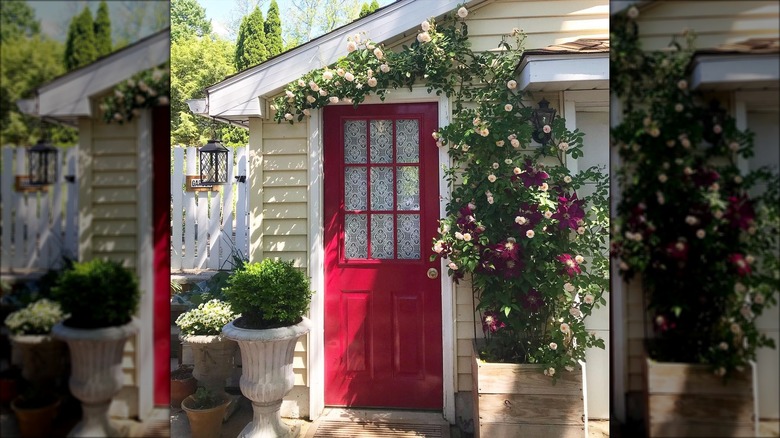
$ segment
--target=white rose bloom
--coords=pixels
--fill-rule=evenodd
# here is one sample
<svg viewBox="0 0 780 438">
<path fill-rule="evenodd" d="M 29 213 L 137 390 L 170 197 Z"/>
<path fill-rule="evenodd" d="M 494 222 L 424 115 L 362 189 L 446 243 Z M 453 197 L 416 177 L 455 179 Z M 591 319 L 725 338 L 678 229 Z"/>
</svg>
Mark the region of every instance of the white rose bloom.
<svg viewBox="0 0 780 438">
<path fill-rule="evenodd" d="M 578 227 L 576 231 L 577 231 L 578 234 L 583 235 L 585 232 L 586 231 L 584 227 L 580 226 L 581 227 Z"/>
<path fill-rule="evenodd" d="M 293 119 L 293 115 L 289 113 L 286 113 L 285 116 L 284 116 L 287 121 L 288 119 L 288 121 Z"/>
<path fill-rule="evenodd" d="M 526 236 L 529 238 L 533 238 L 535 234 L 534 230 L 529 230 L 526 232 Z"/>
<path fill-rule="evenodd" d="M 491 183 L 495 182 L 497 178 L 496 177 L 494 174 L 490 174 L 489 176 L 488 174 L 488 179 Z"/>
<path fill-rule="evenodd" d="M 354 79 L 355 79 L 353 74 L 349 72 L 346 72 L 344 75 L 344 79 L 350 82 L 354 81 Z"/>
<path fill-rule="evenodd" d="M 511 80 L 507 82 L 507 87 L 510 89 L 514 89 L 517 87 L 517 83 L 515 80 Z"/>
<path fill-rule="evenodd" d="M 520 225 L 524 225 L 527 221 L 526 217 L 518 216 L 515 218 L 515 222 Z"/>
<path fill-rule="evenodd" d="M 339 98 L 335 96 L 331 96 L 329 99 L 330 103 L 332 103 L 334 104 L 339 102 Z"/>
<path fill-rule="evenodd" d="M 382 50 L 378 47 L 373 50 L 373 53 L 377 59 L 381 60 L 384 58 L 384 54 Z"/>
<path fill-rule="evenodd" d="M 349 41 L 347 44 L 347 48 L 348 52 L 352 52 L 356 50 L 357 48 L 357 44 L 353 41 Z"/>
<path fill-rule="evenodd" d="M 569 292 L 573 292 L 575 289 L 574 285 L 570 284 L 572 283 L 566 282 L 563 287 L 565 291 Z"/>
<path fill-rule="evenodd" d="M 455 238 L 458 240 L 463 240 L 464 236 L 463 234 L 459 232 L 455 232 Z"/>
<path fill-rule="evenodd" d="M 575 261 L 580 264 L 584 262 L 584 257 L 582 255 L 578 255 L 576 256 L 575 257 Z"/>
<path fill-rule="evenodd" d="M 371 87 L 375 87 L 377 84 L 377 79 L 372 77 L 368 79 L 367 84 Z"/>
<path fill-rule="evenodd" d="M 421 28 L 423 32 L 427 32 L 430 28 L 430 23 L 426 20 L 421 23 Z"/>
<path fill-rule="evenodd" d="M 417 38 L 418 42 L 422 43 L 426 43 L 431 41 L 431 38 L 428 32 L 421 32 L 423 33 L 418 34 Z"/>
<path fill-rule="evenodd" d="M 520 146 L 520 141 L 515 138 L 510 141 L 513 148 L 519 148 Z"/>
<path fill-rule="evenodd" d="M 544 217 L 548 219 L 550 219 L 551 218 L 553 214 L 552 211 L 548 210 L 544 212 Z"/>
<path fill-rule="evenodd" d="M 468 10 L 464 7 L 462 7 L 458 9 L 457 14 L 460 18 L 465 18 L 468 14 Z"/>
<path fill-rule="evenodd" d="M 385 64 L 381 64 L 383 65 L 380 65 L 380 69 L 383 73 L 387 73 L 391 70 L 390 69 L 389 65 Z"/>
<path fill-rule="evenodd" d="M 322 76 L 324 80 L 329 80 L 333 79 L 333 73 L 330 71 L 325 71 Z"/>
<path fill-rule="evenodd" d="M 289 90 L 286 90 L 285 93 L 287 98 L 293 98 L 294 96 L 293 92 Z"/>
<path fill-rule="evenodd" d="M 589 305 L 594 303 L 594 296 L 590 294 L 586 294 L 583 300 L 585 304 L 589 304 Z"/>
<path fill-rule="evenodd" d="M 504 107 L 505 111 L 509 112 L 513 110 L 513 106 L 510 104 L 506 104 Z"/>
<path fill-rule="evenodd" d="M 467 242 L 472 240 L 472 237 L 470 233 L 466 233 L 464 234 L 463 235 L 463 240 Z"/>
<path fill-rule="evenodd" d="M 300 87 L 302 87 L 306 85 L 304 81 L 301 79 L 299 79 L 298 82 L 297 82 Z"/>
<path fill-rule="evenodd" d="M 306 98 L 306 100 L 310 103 L 314 103 L 316 100 L 316 98 L 310 95 L 309 94 Z"/>
<path fill-rule="evenodd" d="M 557 350 L 557 343 L 553 342 L 552 341 L 549 345 L 550 349 L 555 350 Z"/>
<path fill-rule="evenodd" d="M 310 83 L 309 81 L 309 86 L 313 92 L 314 90 L 315 92 L 320 90 L 319 85 L 312 81 Z"/>
<path fill-rule="evenodd" d="M 566 184 L 567 182 L 567 184 L 572 182 L 572 178 L 571 177 L 567 175 L 563 179 Z"/>
<path fill-rule="evenodd" d="M 448 267 L 453 270 L 457 270 L 458 268 L 458 267 L 454 262 L 450 262 L 452 263 L 449 263 Z"/>
</svg>

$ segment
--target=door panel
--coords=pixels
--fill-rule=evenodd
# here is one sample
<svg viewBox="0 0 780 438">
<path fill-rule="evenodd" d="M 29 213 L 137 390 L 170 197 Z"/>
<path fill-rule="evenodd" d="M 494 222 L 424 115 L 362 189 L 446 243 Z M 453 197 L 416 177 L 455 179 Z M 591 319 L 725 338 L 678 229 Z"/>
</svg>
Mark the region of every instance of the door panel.
<svg viewBox="0 0 780 438">
<path fill-rule="evenodd" d="M 347 106 L 329 107 L 324 110 L 325 142 L 324 214 L 325 220 L 325 401 L 327 405 L 437 409 L 442 407 L 441 302 L 440 280 L 427 278 L 428 268 L 438 268 L 438 263 L 428 262 L 429 246 L 437 230 L 438 208 L 438 151 L 430 134 L 437 128 L 437 104 L 405 104 L 401 105 L 362 105 L 359 110 Z"/>
</svg>

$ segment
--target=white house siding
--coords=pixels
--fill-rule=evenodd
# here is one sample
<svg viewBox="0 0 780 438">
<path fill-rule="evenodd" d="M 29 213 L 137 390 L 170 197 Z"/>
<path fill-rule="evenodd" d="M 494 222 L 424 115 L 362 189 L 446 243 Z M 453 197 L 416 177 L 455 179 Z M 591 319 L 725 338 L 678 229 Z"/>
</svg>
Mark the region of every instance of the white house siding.
<svg viewBox="0 0 780 438">
<path fill-rule="evenodd" d="M 688 1 L 670 2 L 657 2 L 641 8 L 637 19 L 642 47 L 647 51 L 660 50 L 667 48 L 674 35 L 681 42 L 680 35 L 685 30 L 692 30 L 696 36 L 695 47 L 698 51 L 753 38 L 775 38 L 779 37 L 780 3 L 771 1 L 717 2 L 717 7 L 702 7 L 702 2 Z M 612 284 L 625 296 L 623 330 L 624 338 L 614 347 L 624 349 L 626 371 L 624 383 L 627 396 L 626 412 L 631 416 L 644 414 L 639 403 L 644 386 L 642 370 L 643 356 L 643 340 L 646 333 L 653 333 L 643 315 L 642 287 L 637 280 L 628 285 L 616 278 Z M 756 132 L 756 156 L 747 163 L 747 168 L 754 168 L 759 165 L 777 163 L 777 148 L 778 128 L 776 122 L 778 114 L 777 105 L 777 87 L 768 98 L 765 92 L 742 93 L 724 92 L 708 95 L 716 98 L 735 115 L 738 105 L 748 105 L 742 128 L 746 127 Z M 762 349 L 758 355 L 759 382 L 758 386 L 759 416 L 764 419 L 780 419 L 780 409 L 777 395 L 780 391 L 777 372 L 779 367 L 777 350 Z M 773 338 L 778 346 L 778 308 L 774 307 L 758 321 L 759 328 Z M 751 106 L 758 99 L 762 102 Z"/>
<path fill-rule="evenodd" d="M 93 118 L 81 118 L 78 125 L 80 137 L 78 174 L 76 178 L 79 188 L 79 261 L 86 261 L 97 258 L 121 261 L 128 268 L 135 269 L 137 261 L 137 180 L 137 125 L 135 121 L 121 125 L 115 124 L 107 125 L 97 116 Z M 125 345 L 122 367 L 124 379 L 124 386 L 111 405 L 110 414 L 119 417 L 133 417 L 138 415 L 138 387 L 136 361 L 137 339 L 132 336 Z"/>
<path fill-rule="evenodd" d="M 307 197 L 308 169 L 307 123 L 279 124 L 272 120 L 264 120 L 253 118 L 250 122 L 250 150 L 249 154 L 250 172 L 250 260 L 259 261 L 265 258 L 277 258 L 287 261 L 293 261 L 295 266 L 304 269 L 308 269 L 308 201 Z M 308 416 L 308 402 L 307 337 L 302 337 L 296 345 L 293 364 L 296 387 L 286 396 L 282 409 L 282 414 L 289 417 Z"/>
<path fill-rule="evenodd" d="M 758 1 L 718 2 L 704 6 L 701 2 L 691 1 L 675 1 L 673 2 L 656 2 L 641 10 L 638 20 L 642 46 L 647 51 L 667 49 L 673 35 L 677 35 L 679 42 L 681 33 L 685 30 L 692 30 L 697 37 L 695 44 L 696 49 L 712 48 L 727 43 L 732 43 L 752 38 L 778 37 L 778 18 L 780 3 L 773 1 Z"/>
</svg>

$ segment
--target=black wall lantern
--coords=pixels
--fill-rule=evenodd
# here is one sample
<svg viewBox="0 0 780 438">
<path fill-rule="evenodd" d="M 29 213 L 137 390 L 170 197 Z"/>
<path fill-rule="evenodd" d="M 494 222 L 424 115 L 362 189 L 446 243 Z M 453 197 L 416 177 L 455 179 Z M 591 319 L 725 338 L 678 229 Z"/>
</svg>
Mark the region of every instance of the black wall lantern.
<svg viewBox="0 0 780 438">
<path fill-rule="evenodd" d="M 549 108 L 549 103 L 544 97 L 538 104 L 539 108 L 533 111 L 532 120 L 534 128 L 532 135 L 533 139 L 544 146 L 551 140 L 552 136 L 551 132 L 547 133 L 544 132 L 544 126 L 546 125 L 551 127 L 552 121 L 554 120 L 556 111 L 554 108 Z"/>
<path fill-rule="evenodd" d="M 228 149 L 222 145 L 221 141 L 214 139 L 210 139 L 207 144 L 199 149 L 200 169 L 201 184 L 225 184 L 227 181 L 227 163 Z"/>
<path fill-rule="evenodd" d="M 722 137 L 723 126 L 726 119 L 726 110 L 720 107 L 720 102 L 716 99 L 710 100 L 709 108 L 705 110 L 702 117 L 703 127 L 703 138 L 710 144 L 714 146 L 719 142 Z"/>
<path fill-rule="evenodd" d="M 57 175 L 56 162 L 57 164 L 57 149 L 47 141 L 41 139 L 35 145 L 28 149 L 27 153 L 28 157 L 28 180 L 30 185 L 45 185 L 52 184 L 56 181 Z"/>
</svg>

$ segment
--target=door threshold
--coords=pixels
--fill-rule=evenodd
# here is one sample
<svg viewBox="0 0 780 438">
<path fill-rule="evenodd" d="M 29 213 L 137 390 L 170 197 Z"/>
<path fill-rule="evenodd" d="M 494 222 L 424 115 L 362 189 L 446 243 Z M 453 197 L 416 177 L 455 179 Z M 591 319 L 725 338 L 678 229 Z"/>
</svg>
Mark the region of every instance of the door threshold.
<svg viewBox="0 0 780 438">
<path fill-rule="evenodd" d="M 444 418 L 442 411 L 419 410 L 388 408 L 355 408 L 333 407 L 325 407 L 318 420 L 354 422 L 361 423 L 393 423 L 400 422 L 414 424 L 433 424 L 450 425 Z"/>
</svg>

